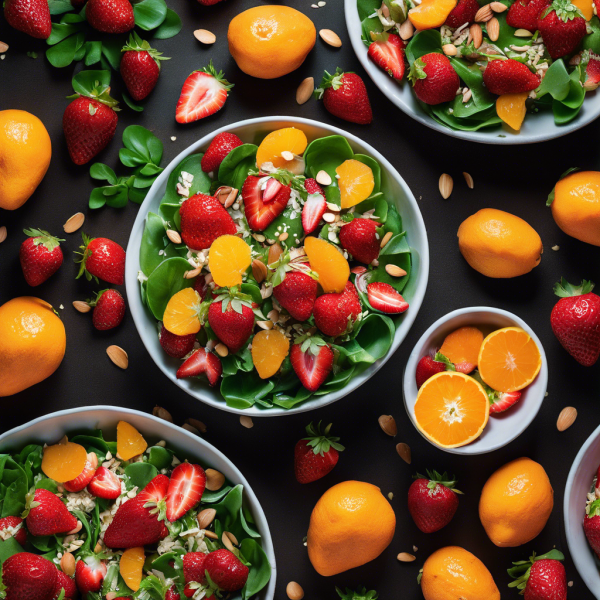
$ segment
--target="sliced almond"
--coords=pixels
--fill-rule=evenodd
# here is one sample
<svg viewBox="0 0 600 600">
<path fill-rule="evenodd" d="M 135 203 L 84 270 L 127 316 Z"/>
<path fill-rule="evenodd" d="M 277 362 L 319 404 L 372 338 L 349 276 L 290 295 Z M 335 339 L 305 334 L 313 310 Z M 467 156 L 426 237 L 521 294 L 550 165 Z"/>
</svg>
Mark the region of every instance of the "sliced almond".
<svg viewBox="0 0 600 600">
<path fill-rule="evenodd" d="M 196 277 L 201 274 L 202 268 L 200 267 L 197 268 L 189 271 L 184 272 L 184 278 L 188 279 L 192 279 Z"/>
<path fill-rule="evenodd" d="M 442 46 L 442 48 L 443 52 L 448 56 L 456 56 L 458 52 L 458 51 L 457 47 L 453 44 L 446 44 Z"/>
<path fill-rule="evenodd" d="M 401 562 L 412 562 L 416 560 L 415 556 L 409 553 L 405 552 L 402 552 L 397 555 L 397 559 Z"/>
<path fill-rule="evenodd" d="M 269 320 L 263 321 L 265 320 L 261 321 L 257 321 L 256 324 L 260 328 L 264 330 L 269 330 L 273 328 L 273 322 Z"/>
<path fill-rule="evenodd" d="M 325 222 L 329 223 L 333 223 L 335 220 L 335 216 L 333 213 L 329 212 L 325 212 L 322 217 Z"/>
<path fill-rule="evenodd" d="M 279 241 L 283 241 L 287 240 L 289 236 L 288 232 L 284 232 L 280 234 L 278 238 Z"/>
<path fill-rule="evenodd" d="M 411 38 L 414 34 L 414 27 L 412 23 L 409 19 L 406 19 L 401 25 L 398 30 L 400 35 L 401 39 L 405 41 Z"/>
<path fill-rule="evenodd" d="M 182 240 L 180 235 L 177 231 L 170 229 L 166 232 L 169 240 L 173 243 L 177 245 L 181 244 Z"/>
<path fill-rule="evenodd" d="M 499 20 L 495 17 L 494 17 L 488 21 L 486 25 L 486 29 L 488 36 L 491 41 L 497 41 L 499 37 L 500 29 Z"/>
<path fill-rule="evenodd" d="M 531 31 L 524 29 L 520 28 L 516 30 L 515 31 L 513 35 L 516 37 L 532 37 L 533 33 Z"/>
<path fill-rule="evenodd" d="M 165 409 L 157 405 L 158 406 L 155 406 L 152 412 L 153 416 L 155 416 L 159 418 L 168 422 L 173 423 L 173 419 L 171 413 Z"/>
<path fill-rule="evenodd" d="M 5 43 L 0 41 L 0 54 L 7 52 L 7 51 L 9 48 L 8 44 Z"/>
<path fill-rule="evenodd" d="M 236 550 L 235 546 L 238 545 L 237 539 L 234 534 L 230 533 L 231 532 L 224 531 L 221 539 L 223 544 L 230 552 L 234 552 Z"/>
<path fill-rule="evenodd" d="M 384 248 L 393 236 L 393 232 L 392 231 L 388 231 L 384 236 L 381 241 L 380 246 L 380 248 Z"/>
<path fill-rule="evenodd" d="M 394 277 L 402 277 L 408 274 L 407 273 L 404 269 L 403 269 L 396 265 L 392 264 L 387 264 L 385 267 L 386 272 L 391 276 Z"/>
<path fill-rule="evenodd" d="M 217 534 L 215 532 L 208 530 L 209 531 L 205 531 L 204 535 L 208 538 L 213 540 L 217 540 L 218 538 Z"/>
<path fill-rule="evenodd" d="M 332 179 L 330 175 L 325 171 L 324 170 L 320 170 L 317 174 L 316 179 L 317 183 L 327 186 L 331 185 L 332 181 Z"/>
<path fill-rule="evenodd" d="M 308 77 L 302 81 L 298 88 L 296 92 L 296 102 L 301 105 L 307 102 L 312 96 L 315 88 L 314 79 L 313 77 Z"/>
<path fill-rule="evenodd" d="M 295 155 L 292 152 L 288 151 L 283 151 L 282 153 L 281 151 L 281 156 L 284 160 L 288 162 L 293 160 Z"/>
<path fill-rule="evenodd" d="M 216 510 L 212 508 L 208 508 L 199 512 L 197 516 L 198 525 L 200 529 L 205 529 L 209 527 L 215 519 L 216 515 Z"/>
<path fill-rule="evenodd" d="M 469 173 L 465 172 L 463 172 L 463 176 L 464 176 L 466 182 L 469 189 L 473 189 L 474 187 L 474 182 L 473 178 Z"/>
<path fill-rule="evenodd" d="M 214 349 L 217 354 L 222 357 L 224 357 L 228 356 L 229 351 L 227 346 L 226 345 L 222 343 L 218 343 L 215 347 Z"/>
<path fill-rule="evenodd" d="M 286 587 L 286 594 L 290 600 L 302 600 L 304 597 L 304 591 L 302 587 L 297 583 L 291 580 Z"/>
<path fill-rule="evenodd" d="M 73 554 L 69 552 L 65 552 L 61 558 L 60 563 L 61 569 L 68 577 L 72 577 L 75 573 L 76 562 Z"/>
<path fill-rule="evenodd" d="M 89 312 L 93 309 L 92 308 L 87 302 L 81 301 L 73 301 L 73 306 L 77 311 L 81 313 L 85 313 Z"/>
<path fill-rule="evenodd" d="M 260 243 L 261 243 L 265 242 L 266 238 L 264 235 L 256 233 L 252 234 L 252 236 L 254 239 Z"/>
<path fill-rule="evenodd" d="M 483 34 L 481 26 L 477 23 L 473 23 L 469 28 L 469 34 L 473 42 L 475 48 L 477 49 L 481 46 L 483 39 Z"/>
<path fill-rule="evenodd" d="M 452 192 L 453 188 L 453 180 L 451 176 L 445 173 L 440 176 L 439 183 L 439 189 L 442 196 L 445 199 L 449 198 Z"/>
<path fill-rule="evenodd" d="M 229 194 L 225 199 L 224 203 L 223 204 L 224 208 L 228 208 L 232 206 L 236 200 L 238 195 L 238 189 L 234 188 L 231 188 L 231 190 Z"/>
<path fill-rule="evenodd" d="M 378 420 L 380 426 L 383 431 L 388 435 L 392 437 L 397 436 L 397 426 L 394 417 L 390 415 L 381 415 Z"/>
<path fill-rule="evenodd" d="M 258 259 L 254 259 L 252 262 L 252 272 L 254 277 L 259 284 L 265 281 L 268 272 L 266 265 L 262 261 Z"/>
<path fill-rule="evenodd" d="M 244 427 L 249 429 L 253 427 L 254 426 L 252 418 L 248 416 L 243 415 L 241 416 L 240 417 L 240 424 Z"/>
<path fill-rule="evenodd" d="M 492 8 L 491 8 L 490 4 L 486 4 L 479 9 L 476 14 L 474 19 L 476 23 L 489 21 L 493 16 Z"/>
<path fill-rule="evenodd" d="M 494 13 L 501 13 L 506 11 L 508 7 L 504 4 L 498 1 L 494 1 L 490 3 L 490 7 Z"/>
<path fill-rule="evenodd" d="M 226 200 L 231 193 L 233 189 L 231 186 L 221 186 L 216 191 L 215 190 L 214 197 L 218 199 L 221 204 L 224 204 Z"/>
<path fill-rule="evenodd" d="M 559 415 L 557 422 L 557 428 L 560 432 L 564 431 L 573 425 L 577 417 L 577 410 L 573 407 L 568 406 L 564 408 Z"/>
<path fill-rule="evenodd" d="M 128 355 L 120 346 L 112 345 L 107 348 L 106 352 L 111 361 L 117 366 L 122 369 L 128 369 Z"/>
<path fill-rule="evenodd" d="M 7 230 L 6 226 L 1 226 L 0 229 L 0 243 L 1 243 L 6 240 L 7 236 Z"/>
<path fill-rule="evenodd" d="M 72 216 L 67 220 L 63 226 L 65 233 L 72 233 L 76 231 L 81 228 L 85 220 L 85 216 L 82 212 L 78 212 Z"/>
<path fill-rule="evenodd" d="M 215 34 L 208 30 L 202 29 L 198 29 L 194 31 L 194 37 L 200 42 L 208 45 L 216 43 L 216 38 Z"/>
<path fill-rule="evenodd" d="M 275 263 L 279 258 L 283 252 L 283 248 L 277 243 L 276 243 L 269 247 L 268 256 L 268 264 L 271 265 Z"/>
<path fill-rule="evenodd" d="M 225 478 L 223 474 L 216 470 L 211 468 L 207 468 L 205 472 L 206 476 L 206 488 L 210 491 L 216 491 L 222 488 L 225 482 Z"/>
<path fill-rule="evenodd" d="M 339 36 L 333 31 L 329 29 L 321 29 L 319 32 L 320 37 L 322 38 L 324 42 L 333 47 L 338 48 L 342 46 L 342 42 Z"/>
<path fill-rule="evenodd" d="M 279 321 L 280 315 L 279 311 L 275 309 L 272 309 L 267 315 L 268 319 L 272 321 L 273 323 L 277 323 Z"/>
<path fill-rule="evenodd" d="M 397 452 L 402 459 L 408 464 L 411 464 L 412 457 L 411 456 L 411 450 L 409 446 L 405 443 L 398 443 L 396 447 Z"/>
<path fill-rule="evenodd" d="M 207 428 L 205 424 L 201 421 L 197 419 L 193 418 L 190 418 L 186 419 L 186 424 L 188 424 L 192 426 L 197 429 L 200 433 L 205 433 L 207 432 Z"/>
</svg>

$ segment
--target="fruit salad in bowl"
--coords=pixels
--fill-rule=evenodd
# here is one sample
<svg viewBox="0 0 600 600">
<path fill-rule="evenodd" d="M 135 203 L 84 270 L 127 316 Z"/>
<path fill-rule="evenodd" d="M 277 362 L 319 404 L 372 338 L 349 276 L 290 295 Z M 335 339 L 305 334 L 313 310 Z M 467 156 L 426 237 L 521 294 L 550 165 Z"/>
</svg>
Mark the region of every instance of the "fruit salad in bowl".
<svg viewBox="0 0 600 600">
<path fill-rule="evenodd" d="M 420 214 L 406 187 L 394 187 L 399 178 L 381 156 L 358 146 L 347 134 L 301 121 L 284 123 L 275 121 L 226 129 L 203 140 L 167 169 L 167 181 L 157 181 L 139 216 L 130 243 L 137 259 L 126 267 L 130 299 L 135 292 L 145 311 L 133 315 L 151 354 L 169 376 L 196 397 L 232 411 L 252 410 L 258 414 L 276 414 L 297 409 L 305 410 L 339 398 L 373 373 L 399 344 L 419 309 L 426 276 L 427 254 Z M 151 340 L 144 334 L 152 329 Z"/>
</svg>

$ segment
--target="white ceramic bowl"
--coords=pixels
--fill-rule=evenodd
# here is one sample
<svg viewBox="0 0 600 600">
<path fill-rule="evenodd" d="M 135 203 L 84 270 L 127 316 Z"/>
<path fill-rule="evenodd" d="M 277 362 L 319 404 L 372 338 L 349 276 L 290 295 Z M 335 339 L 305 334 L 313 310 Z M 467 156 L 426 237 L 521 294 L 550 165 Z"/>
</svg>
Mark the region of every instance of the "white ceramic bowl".
<svg viewBox="0 0 600 600">
<path fill-rule="evenodd" d="M 526 331 L 536 343 L 541 353 L 542 363 L 541 369 L 536 379 L 524 390 L 518 403 L 506 412 L 494 417 L 490 416 L 488 423 L 480 437 L 471 444 L 454 449 L 440 448 L 446 452 L 465 455 L 473 455 L 491 452 L 506 445 L 518 437 L 529 425 L 538 413 L 546 393 L 548 378 L 548 369 L 544 349 L 539 339 L 532 329 L 521 319 L 512 313 L 492 307 L 468 307 L 451 312 L 441 318 L 428 328 L 419 340 L 413 350 L 406 365 L 403 382 L 403 390 L 405 407 L 414 426 L 419 430 L 416 424 L 414 409 L 418 391 L 415 379 L 416 368 L 420 359 L 431 351 L 439 348 L 447 335 L 463 326 L 475 326 L 480 328 L 485 335 L 500 328 L 514 326 L 520 327 Z"/>
<path fill-rule="evenodd" d="M 501 125 L 490 127 L 477 131 L 456 131 L 442 125 L 427 115 L 419 104 L 405 75 L 400 85 L 368 58 L 367 49 L 361 38 L 361 23 L 358 13 L 356 0 L 344 0 L 346 22 L 352 46 L 360 62 L 375 84 L 388 99 L 410 117 L 431 128 L 449 136 L 482 143 L 510 145 L 535 143 L 560 137 L 584 127 L 600 115 L 600 93 L 587 94 L 579 115 L 570 123 L 561 126 L 555 125 L 552 110 L 544 110 L 535 115 L 528 114 L 519 133 L 510 133 L 503 129 Z"/>
<path fill-rule="evenodd" d="M 427 284 L 429 269 L 429 252 L 425 226 L 417 203 L 410 189 L 396 170 L 380 153 L 357 137 L 333 126 L 306 119 L 290 117 L 270 117 L 248 120 L 225 126 L 205 136 L 178 155 L 157 178 L 140 208 L 128 243 L 125 278 L 129 307 L 135 323 L 144 344 L 158 367 L 177 385 L 198 400 L 225 411 L 252 416 L 276 416 L 313 410 L 338 400 L 355 390 L 377 372 L 393 354 L 407 335 L 420 309 Z M 386 199 L 395 201 L 407 233 L 407 240 L 412 250 L 413 267 L 411 278 L 402 294 L 411 306 L 402 317 L 391 348 L 387 355 L 353 378 L 345 388 L 337 392 L 317 397 L 288 410 L 281 408 L 262 409 L 255 406 L 245 410 L 235 409 L 227 406 L 219 391 L 192 379 L 176 379 L 176 370 L 180 361 L 170 358 L 161 348 L 157 334 L 156 321 L 145 308 L 142 302 L 137 277 L 140 269 L 139 249 L 148 211 L 157 212 L 170 173 L 187 155 L 205 150 L 215 135 L 224 131 L 233 132 L 246 142 L 254 142 L 261 139 L 270 131 L 289 126 L 300 128 L 306 133 L 309 142 L 316 138 L 336 134 L 346 137 L 354 151 L 371 156 L 380 163 L 382 171 L 381 189 L 386 193 Z"/>
<path fill-rule="evenodd" d="M 272 540 L 266 518 L 261 506 L 252 489 L 242 474 L 229 459 L 214 447 L 199 437 L 168 422 L 138 411 L 108 406 L 93 406 L 60 411 L 46 415 L 0 435 L 0 453 L 8 451 L 18 451 L 29 443 L 54 443 L 70 432 L 83 429 L 110 429 L 116 431 L 116 425 L 121 419 L 129 422 L 141 432 L 148 440 L 157 441 L 164 439 L 170 446 L 198 459 L 221 472 L 234 484 L 243 484 L 245 501 L 255 519 L 258 530 L 261 535 L 262 546 L 271 564 L 272 574 L 269 583 L 256 597 L 261 600 L 272 600 L 275 594 L 276 574 L 276 564 Z"/>
<path fill-rule="evenodd" d="M 600 425 L 589 437 L 579 451 L 573 463 L 566 483 L 564 499 L 564 517 L 565 531 L 570 554 L 579 574 L 591 592 L 600 600 L 600 562 L 590 547 L 585 536 L 582 524 L 584 518 L 587 495 L 591 488 L 594 477 L 600 463 Z"/>
</svg>

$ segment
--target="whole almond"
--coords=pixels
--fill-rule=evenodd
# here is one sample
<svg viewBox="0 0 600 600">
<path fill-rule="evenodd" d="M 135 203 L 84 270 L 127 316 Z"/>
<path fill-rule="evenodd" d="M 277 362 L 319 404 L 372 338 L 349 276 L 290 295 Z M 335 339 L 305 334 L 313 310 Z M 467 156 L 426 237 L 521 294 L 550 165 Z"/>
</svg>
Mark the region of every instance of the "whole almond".
<svg viewBox="0 0 600 600">
<path fill-rule="evenodd" d="M 7 52 L 7 51 L 9 48 L 8 44 L 5 43 L 0 41 L 0 54 L 3 53 Z"/>
<path fill-rule="evenodd" d="M 499 37 L 500 29 L 499 20 L 495 17 L 494 17 L 488 21 L 486 25 L 486 30 L 489 37 L 491 41 L 497 41 Z"/>
<path fill-rule="evenodd" d="M 213 540 L 217 540 L 218 538 L 217 534 L 215 532 L 208 530 L 204 532 L 205 537 L 206 537 Z"/>
<path fill-rule="evenodd" d="M 467 184 L 467 186 L 471 189 L 475 188 L 474 187 L 474 182 L 473 178 L 469 173 L 465 172 L 463 172 L 463 175 Z"/>
<path fill-rule="evenodd" d="M 405 443 L 400 443 L 396 445 L 396 450 L 399 455 L 407 464 L 411 464 L 411 450 L 409 446 Z"/>
<path fill-rule="evenodd" d="M 107 348 L 106 352 L 111 361 L 117 366 L 122 369 L 128 369 L 128 355 L 120 346 L 112 345 Z"/>
<path fill-rule="evenodd" d="M 7 236 L 7 230 L 6 226 L 1 226 L 0 229 L 0 243 L 1 243 L 6 240 Z"/>
<path fill-rule="evenodd" d="M 415 556 L 406 552 L 402 552 L 397 555 L 397 559 L 401 562 L 412 562 L 416 560 Z"/>
<path fill-rule="evenodd" d="M 263 282 L 267 277 L 268 272 L 266 265 L 262 261 L 258 259 L 254 259 L 252 262 L 252 272 L 254 277 L 259 284 Z"/>
<path fill-rule="evenodd" d="M 443 198 L 445 199 L 449 198 L 452 192 L 453 188 L 453 180 L 451 176 L 445 173 L 440 176 L 439 183 L 439 190 Z"/>
<path fill-rule="evenodd" d="M 200 432 L 197 428 L 192 425 L 188 423 L 184 423 L 181 427 L 187 431 L 197 436 L 200 436 Z"/>
<path fill-rule="evenodd" d="M 320 37 L 322 38 L 324 42 L 333 47 L 338 48 L 342 46 L 342 42 L 339 36 L 333 31 L 329 29 L 321 29 L 319 32 Z"/>
<path fill-rule="evenodd" d="M 289 233 L 288 232 L 284 232 L 280 234 L 278 238 L 279 241 L 284 241 L 289 237 Z"/>
<path fill-rule="evenodd" d="M 177 231 L 170 229 L 168 230 L 167 231 L 167 236 L 169 240 L 173 243 L 177 245 L 181 244 L 182 240 L 180 235 Z"/>
<path fill-rule="evenodd" d="M 269 320 L 264 321 L 264 320 L 260 321 L 255 322 L 259 327 L 260 328 L 264 330 L 269 330 L 273 328 L 273 322 Z"/>
<path fill-rule="evenodd" d="M 390 415 L 381 415 L 378 420 L 380 426 L 383 431 L 388 435 L 393 437 L 397 435 L 397 426 L 394 417 Z"/>
<path fill-rule="evenodd" d="M 216 43 L 216 38 L 215 34 L 207 30 L 203 29 L 199 29 L 194 31 L 194 37 L 200 42 L 208 45 Z"/>
<path fill-rule="evenodd" d="M 158 406 L 155 406 L 152 412 L 153 415 L 163 420 L 173 423 L 173 419 L 170 412 L 163 408 L 157 405 Z"/>
<path fill-rule="evenodd" d="M 89 312 L 93 309 L 92 308 L 87 302 L 81 301 L 73 301 L 73 306 L 77 311 L 81 313 L 85 313 Z"/>
<path fill-rule="evenodd" d="M 80 212 L 75 214 L 68 219 L 63 226 L 65 233 L 72 233 L 76 231 L 81 228 L 85 220 L 85 215 Z"/>
<path fill-rule="evenodd" d="M 61 570 L 69 577 L 72 577 L 75 573 L 76 562 L 73 554 L 69 552 L 65 552 L 62 557 L 60 561 Z"/>
<path fill-rule="evenodd" d="M 392 231 L 388 231 L 384 236 L 382 239 L 380 244 L 380 248 L 384 248 L 390 240 L 393 235 L 393 233 Z"/>
<path fill-rule="evenodd" d="M 473 23 L 469 28 L 469 34 L 473 41 L 474 46 L 477 50 L 481 46 L 483 39 L 483 34 L 481 26 L 477 23 Z"/>
<path fill-rule="evenodd" d="M 240 417 L 240 424 L 244 427 L 249 429 L 253 427 L 254 426 L 252 418 L 248 416 L 243 415 L 241 416 Z"/>
<path fill-rule="evenodd" d="M 232 206 L 236 200 L 238 195 L 238 189 L 232 187 L 230 192 L 226 198 L 223 204 L 224 208 L 228 208 Z"/>
<path fill-rule="evenodd" d="M 206 488 L 210 491 L 216 491 L 222 488 L 225 482 L 225 478 L 223 474 L 216 470 L 211 468 L 207 468 L 205 472 L 206 476 Z"/>
<path fill-rule="evenodd" d="M 269 247 L 268 256 L 268 264 L 271 265 L 277 261 L 283 252 L 282 246 L 278 243 L 276 243 Z"/>
<path fill-rule="evenodd" d="M 531 31 L 524 29 L 520 28 L 516 30 L 515 31 L 513 35 L 516 37 L 532 37 L 533 33 Z"/>
<path fill-rule="evenodd" d="M 448 56 L 456 56 L 458 52 L 457 47 L 453 44 L 446 44 L 442 46 L 442 48 L 443 52 Z"/>
<path fill-rule="evenodd" d="M 203 433 L 207 433 L 207 428 L 205 424 L 201 421 L 197 419 L 193 418 L 188 418 L 187 420 L 186 418 L 186 423 L 191 425 L 196 428 L 199 432 Z"/>
<path fill-rule="evenodd" d="M 486 4 L 479 9 L 476 14 L 474 19 L 476 23 L 481 22 L 487 22 L 492 18 L 493 14 L 490 4 Z"/>
<path fill-rule="evenodd" d="M 227 346 L 221 343 L 220 343 L 215 346 L 215 351 L 219 356 L 224 357 L 228 356 L 229 352 Z"/>
<path fill-rule="evenodd" d="M 403 269 L 396 265 L 392 264 L 387 264 L 385 267 L 386 272 L 391 276 L 394 277 L 402 277 L 408 274 L 407 273 L 404 269 Z"/>
<path fill-rule="evenodd" d="M 304 591 L 302 587 L 297 583 L 292 581 L 287 584 L 286 589 L 286 594 L 290 600 L 302 600 L 304 597 Z"/>
<path fill-rule="evenodd" d="M 573 425 L 577 417 L 577 411 L 574 407 L 566 407 L 561 411 L 557 420 L 557 428 L 560 432 L 564 431 Z"/>
<path fill-rule="evenodd" d="M 197 517 L 198 525 L 200 529 L 205 529 L 211 525 L 214 520 L 216 516 L 216 510 L 212 508 L 207 508 L 198 513 Z"/>
<path fill-rule="evenodd" d="M 398 30 L 400 35 L 401 39 L 405 41 L 411 38 L 414 34 L 414 27 L 412 23 L 409 19 L 406 19 L 401 25 Z"/>
<path fill-rule="evenodd" d="M 184 278 L 188 279 L 192 279 L 196 277 L 201 274 L 202 268 L 200 267 L 197 268 L 189 271 L 184 272 Z"/>
<path fill-rule="evenodd" d="M 490 3 L 490 7 L 494 13 L 501 13 L 506 11 L 508 7 L 504 4 L 503 3 L 498 1 L 495 1 Z"/>
<path fill-rule="evenodd" d="M 301 83 L 298 88 L 296 92 L 296 102 L 301 105 L 307 102 L 312 96 L 315 88 L 314 79 L 313 77 L 306 77 Z"/>
</svg>

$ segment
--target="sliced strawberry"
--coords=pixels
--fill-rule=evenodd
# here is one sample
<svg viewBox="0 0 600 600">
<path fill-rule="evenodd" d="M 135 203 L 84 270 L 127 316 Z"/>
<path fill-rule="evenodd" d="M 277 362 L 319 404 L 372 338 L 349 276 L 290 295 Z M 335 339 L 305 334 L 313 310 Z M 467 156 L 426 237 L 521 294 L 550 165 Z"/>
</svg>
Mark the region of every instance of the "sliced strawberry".
<svg viewBox="0 0 600 600">
<path fill-rule="evenodd" d="M 506 393 L 498 392 L 498 399 L 491 403 L 489 410 L 490 414 L 495 414 L 500 413 L 505 411 L 518 402 L 522 394 L 519 390 L 514 392 Z"/>
<path fill-rule="evenodd" d="M 117 476 L 112 471 L 101 465 L 96 471 L 94 476 L 87 487 L 89 493 L 96 497 L 109 500 L 113 500 L 119 497 L 121 493 L 121 483 Z"/>
<path fill-rule="evenodd" d="M 95 555 L 88 555 L 77 562 L 75 576 L 77 587 L 82 596 L 86 596 L 89 592 L 98 592 L 101 588 L 105 577 L 107 573 L 106 563 Z"/>
<path fill-rule="evenodd" d="M 367 285 L 367 292 L 368 300 L 372 307 L 382 312 L 389 314 L 396 314 L 405 312 L 408 309 L 409 305 L 399 293 L 389 284 L 381 282 L 375 282 Z"/>
<path fill-rule="evenodd" d="M 267 203 L 273 201 L 278 193 L 282 187 L 282 183 L 274 178 L 269 178 L 266 183 L 262 198 L 263 202 Z"/>
<path fill-rule="evenodd" d="M 242 188 L 242 195 L 245 213 L 250 228 L 255 231 L 262 231 L 280 214 L 284 211 L 291 194 L 291 188 L 283 184 L 275 196 L 267 205 L 263 198 L 263 193 L 260 188 L 261 177 L 251 175 L 247 177 Z"/>
<path fill-rule="evenodd" d="M 477 366 L 477 365 L 465 361 L 463 362 L 454 364 L 456 371 L 460 372 L 461 373 L 468 374 L 475 370 Z"/>
<path fill-rule="evenodd" d="M 589 61 L 586 68 L 586 79 L 584 85 L 584 90 L 589 91 L 596 89 L 600 84 L 600 57 L 593 52 L 589 51 Z"/>
<path fill-rule="evenodd" d="M 89 453 L 83 472 L 76 478 L 63 484 L 63 487 L 69 492 L 76 493 L 82 491 L 91 481 L 95 474 L 98 461 L 96 455 L 93 453 Z"/>
<path fill-rule="evenodd" d="M 317 228 L 327 208 L 326 200 L 322 194 L 316 193 L 311 193 L 308 197 L 304 205 L 302 212 L 302 224 L 305 234 L 310 234 Z"/>
<path fill-rule="evenodd" d="M 325 196 L 324 191 L 320 185 L 315 179 L 311 178 L 307 178 L 304 182 L 304 186 L 308 194 L 319 194 Z"/>
<path fill-rule="evenodd" d="M 4 534 L 0 538 L 1 539 L 7 539 L 12 536 L 21 546 L 25 546 L 27 539 L 27 533 L 23 519 L 21 517 L 13 516 L 8 516 L 0 519 L 0 533 Z"/>
<path fill-rule="evenodd" d="M 327 345 L 316 346 L 312 343 L 307 349 L 303 351 L 303 343 L 296 343 L 291 347 L 290 357 L 291 363 L 294 370 L 304 387 L 311 392 L 315 392 L 324 382 L 333 368 L 334 354 L 330 347 Z"/>
<path fill-rule="evenodd" d="M 185 361 L 178 369 L 176 375 L 178 379 L 198 376 L 204 373 L 207 377 L 210 385 L 215 386 L 222 373 L 222 365 L 218 357 L 211 352 L 207 352 L 205 348 L 200 348 Z"/>
<path fill-rule="evenodd" d="M 144 497 L 147 501 L 152 502 L 153 501 L 157 503 L 165 497 L 167 493 L 169 484 L 169 478 L 166 476 L 161 474 L 154 477 L 143 489 L 138 495 L 138 499 Z"/>
<path fill-rule="evenodd" d="M 369 45 L 368 52 L 368 56 L 381 68 L 385 71 L 393 78 L 399 81 L 403 78 L 405 70 L 404 51 L 405 44 L 398 35 L 392 34 L 383 34 L 382 39 L 374 41 Z"/>
<path fill-rule="evenodd" d="M 169 522 L 175 522 L 191 509 L 199 503 L 206 486 L 206 476 L 204 470 L 199 465 L 187 463 L 182 463 L 175 468 L 171 475 L 166 497 L 166 516 Z"/>
</svg>

